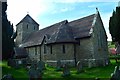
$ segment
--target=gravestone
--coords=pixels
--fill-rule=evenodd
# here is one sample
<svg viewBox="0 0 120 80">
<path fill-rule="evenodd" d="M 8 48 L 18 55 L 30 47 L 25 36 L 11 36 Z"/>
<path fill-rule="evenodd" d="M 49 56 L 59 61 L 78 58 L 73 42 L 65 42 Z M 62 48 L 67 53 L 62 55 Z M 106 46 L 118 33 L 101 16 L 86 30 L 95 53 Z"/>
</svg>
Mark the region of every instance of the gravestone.
<svg viewBox="0 0 120 80">
<path fill-rule="evenodd" d="M 57 64 L 56 71 L 61 71 L 61 61 L 59 60 L 58 59 Z"/>
<path fill-rule="evenodd" d="M 38 69 L 41 71 L 45 69 L 45 63 L 43 61 L 39 61 L 37 64 Z"/>
<path fill-rule="evenodd" d="M 36 68 L 36 65 L 34 64 L 32 64 L 28 72 L 30 80 L 38 79 L 39 77 L 39 72 Z"/>
<path fill-rule="evenodd" d="M 6 76 L 5 74 L 1 80 L 15 80 L 11 74 L 7 74 Z"/>
<path fill-rule="evenodd" d="M 64 64 L 63 67 L 63 74 L 62 75 L 63 77 L 70 76 L 70 70 L 68 64 Z"/>
<path fill-rule="evenodd" d="M 93 59 L 88 59 L 88 68 L 91 68 L 95 66 L 95 60 Z"/>
<path fill-rule="evenodd" d="M 19 68 L 19 64 L 17 63 L 15 59 L 10 59 L 9 58 L 8 63 L 7 65 L 17 69 Z"/>
<path fill-rule="evenodd" d="M 77 64 L 77 73 L 79 73 L 83 71 L 83 67 L 82 62 L 78 61 Z"/>
<path fill-rule="evenodd" d="M 39 61 L 37 64 L 37 71 L 39 71 L 39 78 L 42 78 L 43 72 L 43 71 L 45 68 L 45 63 L 43 61 Z"/>
<path fill-rule="evenodd" d="M 88 60 L 88 68 L 92 68 L 92 61 L 90 60 Z"/>
<path fill-rule="evenodd" d="M 111 79 L 109 80 L 120 80 L 120 66 L 115 66 L 114 72 L 111 74 Z"/>
<path fill-rule="evenodd" d="M 32 63 L 32 60 L 28 57 L 26 60 L 25 67 L 28 71 L 29 70 Z"/>
</svg>

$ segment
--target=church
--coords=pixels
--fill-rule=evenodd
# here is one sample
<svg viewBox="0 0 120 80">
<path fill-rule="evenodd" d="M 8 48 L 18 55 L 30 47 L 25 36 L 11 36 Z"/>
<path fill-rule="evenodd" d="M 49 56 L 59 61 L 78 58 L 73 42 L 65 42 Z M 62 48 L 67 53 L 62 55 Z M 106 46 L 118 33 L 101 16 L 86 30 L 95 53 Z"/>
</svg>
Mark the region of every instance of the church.
<svg viewBox="0 0 120 80">
<path fill-rule="evenodd" d="M 56 66 L 58 60 L 60 60 L 62 64 L 67 63 L 68 63 L 72 66 L 76 65 L 78 61 L 81 61 L 84 66 L 89 66 L 91 65 L 92 67 L 104 65 L 107 65 L 109 61 L 108 55 L 107 36 L 104 27 L 99 11 L 97 10 L 95 14 L 92 14 L 87 16 L 70 22 L 67 20 L 62 21 L 49 26 L 45 28 L 39 30 L 39 25 L 28 13 L 16 26 L 17 34 L 16 41 L 16 45 L 20 47 L 25 48 L 29 57 L 29 59 L 33 60 L 34 59 L 38 61 L 41 60 L 48 64 L 48 65 L 55 66 Z"/>
</svg>

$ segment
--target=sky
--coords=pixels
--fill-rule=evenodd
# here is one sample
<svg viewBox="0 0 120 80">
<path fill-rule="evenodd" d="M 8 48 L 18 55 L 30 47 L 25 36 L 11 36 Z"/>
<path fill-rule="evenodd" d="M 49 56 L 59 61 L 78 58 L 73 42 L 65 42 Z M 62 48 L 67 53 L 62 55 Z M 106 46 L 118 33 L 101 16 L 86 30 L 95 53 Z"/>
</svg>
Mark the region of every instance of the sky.
<svg viewBox="0 0 120 80">
<path fill-rule="evenodd" d="M 9 22 L 10 20 L 12 24 L 13 22 L 14 28 L 16 31 L 16 27 L 15 25 L 21 21 L 26 15 L 27 14 L 28 14 L 40 25 L 39 28 L 40 29 L 44 28 L 51 25 L 59 22 L 65 20 L 71 21 L 93 14 L 97 13 L 96 12 L 96 7 L 97 7 L 100 13 L 105 29 L 108 37 L 108 41 L 111 41 L 111 35 L 109 33 L 109 19 L 112 14 L 113 10 L 115 10 L 118 5 L 119 0 L 7 0 L 8 7 L 7 8 L 7 15 Z"/>
</svg>

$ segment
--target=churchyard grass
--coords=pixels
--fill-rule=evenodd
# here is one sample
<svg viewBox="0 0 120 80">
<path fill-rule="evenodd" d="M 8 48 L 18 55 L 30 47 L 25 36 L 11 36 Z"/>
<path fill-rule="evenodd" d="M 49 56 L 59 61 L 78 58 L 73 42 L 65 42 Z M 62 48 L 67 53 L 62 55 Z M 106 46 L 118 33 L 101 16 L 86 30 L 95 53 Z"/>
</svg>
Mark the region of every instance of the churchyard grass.
<svg viewBox="0 0 120 80">
<path fill-rule="evenodd" d="M 114 68 L 116 65 L 120 65 L 120 60 L 119 63 L 116 63 L 114 59 L 110 61 L 113 63 L 109 65 L 104 67 L 89 68 L 84 68 L 84 72 L 82 72 L 78 74 L 77 75 L 77 70 L 74 68 L 70 68 L 71 75 L 67 77 L 64 78 L 60 75 L 62 75 L 62 71 L 55 71 L 55 68 L 53 67 L 47 66 L 46 70 L 44 70 L 44 73 L 42 77 L 44 79 L 42 80 L 47 79 L 49 80 L 50 78 L 52 79 L 56 79 L 54 78 L 58 79 L 61 78 L 59 79 L 65 80 L 69 79 L 70 80 L 71 77 L 71 80 L 74 78 L 77 78 L 75 79 L 80 78 L 102 78 L 102 80 L 109 80 L 108 77 L 109 79 L 111 74 L 114 70 Z M 20 80 L 22 78 L 23 78 L 22 80 L 28 80 L 28 74 L 27 70 L 23 68 L 19 69 L 15 69 L 8 66 L 7 67 L 7 62 L 5 61 L 1 62 L 0 63 L 0 67 L 2 67 L 2 75 L 10 73 L 8 74 L 12 74 L 15 79 L 16 80 Z"/>
<path fill-rule="evenodd" d="M 24 80 L 28 80 L 28 74 L 26 70 L 24 68 L 18 69 L 11 68 L 10 66 L 7 66 L 7 62 L 6 61 L 2 61 L 1 63 L 0 61 L 0 67 L 2 67 L 2 76 L 6 74 L 12 74 L 15 79 L 16 80 L 20 80 L 22 78 Z"/>
</svg>

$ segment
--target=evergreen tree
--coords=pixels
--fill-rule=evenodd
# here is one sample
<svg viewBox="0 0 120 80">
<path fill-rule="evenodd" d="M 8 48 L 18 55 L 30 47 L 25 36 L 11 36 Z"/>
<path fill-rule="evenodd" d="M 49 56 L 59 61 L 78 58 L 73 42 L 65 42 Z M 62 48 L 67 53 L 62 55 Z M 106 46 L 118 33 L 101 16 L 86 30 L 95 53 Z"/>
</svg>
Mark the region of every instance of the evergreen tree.
<svg viewBox="0 0 120 80">
<path fill-rule="evenodd" d="M 113 11 L 113 13 L 111 17 L 110 16 L 109 25 L 109 30 L 112 37 L 112 41 L 114 42 L 118 42 L 120 45 L 120 7 L 116 7 L 116 11 Z"/>
<path fill-rule="evenodd" d="M 2 59 L 7 59 L 11 57 L 12 57 L 13 53 L 14 41 L 14 39 L 12 38 L 13 32 L 14 34 L 13 24 L 11 25 L 10 21 L 8 21 L 6 12 L 7 8 L 7 2 L 2 2 Z"/>
</svg>

